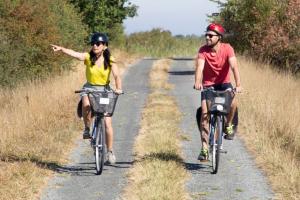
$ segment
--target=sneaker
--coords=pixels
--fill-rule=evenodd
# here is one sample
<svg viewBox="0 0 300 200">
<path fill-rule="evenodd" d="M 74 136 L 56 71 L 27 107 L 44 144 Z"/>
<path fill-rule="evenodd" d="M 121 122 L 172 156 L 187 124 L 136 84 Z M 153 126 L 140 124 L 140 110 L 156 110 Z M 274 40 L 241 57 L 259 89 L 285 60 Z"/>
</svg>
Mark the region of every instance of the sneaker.
<svg viewBox="0 0 300 200">
<path fill-rule="evenodd" d="M 204 162 L 208 161 L 208 150 L 206 149 L 202 149 L 200 152 L 199 157 L 198 155 L 198 159 L 200 162 Z"/>
<path fill-rule="evenodd" d="M 108 164 L 115 164 L 116 160 L 116 158 L 113 152 L 114 151 L 108 151 L 107 156 L 107 160 Z"/>
<path fill-rule="evenodd" d="M 91 138 L 90 135 L 90 130 L 87 126 L 83 132 L 83 139 L 90 139 Z"/>
<path fill-rule="evenodd" d="M 234 131 L 233 124 L 230 124 L 226 126 L 225 129 L 225 134 L 224 138 L 228 140 L 233 140 L 234 136 Z"/>
</svg>

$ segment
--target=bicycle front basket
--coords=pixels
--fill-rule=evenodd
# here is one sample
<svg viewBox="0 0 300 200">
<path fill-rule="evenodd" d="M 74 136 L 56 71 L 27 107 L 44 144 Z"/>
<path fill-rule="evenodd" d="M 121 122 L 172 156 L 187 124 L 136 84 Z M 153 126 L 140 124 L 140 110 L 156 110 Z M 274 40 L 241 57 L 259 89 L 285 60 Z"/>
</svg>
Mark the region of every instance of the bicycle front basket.
<svg viewBox="0 0 300 200">
<path fill-rule="evenodd" d="M 89 96 L 90 102 L 93 110 L 95 114 L 99 113 L 106 114 L 106 116 L 112 116 L 115 108 L 118 97 L 113 91 L 105 91 L 101 92 L 91 93 Z"/>
<path fill-rule="evenodd" d="M 207 91 L 205 95 L 206 95 L 208 109 L 210 113 L 219 112 L 224 114 L 228 114 L 230 111 L 231 104 L 232 100 L 232 97 L 231 92 L 225 91 L 209 91 L 211 90 Z"/>
</svg>

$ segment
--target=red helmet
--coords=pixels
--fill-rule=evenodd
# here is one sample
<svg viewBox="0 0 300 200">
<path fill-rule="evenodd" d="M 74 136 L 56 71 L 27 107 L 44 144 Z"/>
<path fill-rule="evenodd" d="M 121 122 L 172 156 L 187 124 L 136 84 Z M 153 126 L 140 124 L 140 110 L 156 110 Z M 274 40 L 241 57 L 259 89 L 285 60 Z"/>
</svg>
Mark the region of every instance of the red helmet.
<svg viewBox="0 0 300 200">
<path fill-rule="evenodd" d="M 206 31 L 213 31 L 222 36 L 224 36 L 225 32 L 225 29 L 219 24 L 214 23 L 210 24 L 207 28 Z"/>
</svg>

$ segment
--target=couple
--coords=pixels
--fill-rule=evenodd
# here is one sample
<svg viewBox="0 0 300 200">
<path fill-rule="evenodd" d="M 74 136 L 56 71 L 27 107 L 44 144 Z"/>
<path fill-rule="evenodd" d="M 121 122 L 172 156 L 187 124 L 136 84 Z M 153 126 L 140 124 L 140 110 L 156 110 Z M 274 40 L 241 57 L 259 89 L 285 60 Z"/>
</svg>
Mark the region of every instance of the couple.
<svg viewBox="0 0 300 200">
<path fill-rule="evenodd" d="M 196 60 L 195 82 L 194 87 L 198 90 L 212 86 L 217 90 L 225 90 L 232 87 L 230 80 L 230 69 L 232 70 L 235 80 L 236 91 L 240 93 L 242 89 L 240 79 L 237 63 L 233 48 L 228 44 L 220 42 L 224 36 L 225 30 L 221 25 L 212 23 L 208 26 L 205 34 L 206 44 L 200 48 Z M 83 88 L 95 88 L 97 89 L 109 86 L 109 81 L 110 73 L 112 72 L 116 85 L 116 93 L 122 93 L 122 85 L 117 66 L 108 48 L 108 37 L 102 33 L 94 33 L 90 39 L 91 48 L 90 52 L 81 53 L 56 45 L 51 45 L 55 52 L 60 51 L 68 55 L 83 61 L 86 66 L 86 75 L 87 83 L 84 84 Z M 204 98 L 201 94 L 201 106 L 202 110 L 200 126 L 201 124 L 201 132 L 202 148 L 198 157 L 199 161 L 206 161 L 208 158 L 208 120 L 206 100 Z M 83 138 L 86 139 L 90 137 L 89 130 L 91 119 L 91 111 L 89 99 L 86 94 L 82 94 L 82 109 L 85 128 L 83 132 Z M 113 150 L 113 134 L 112 121 L 111 117 L 105 117 L 105 121 L 107 138 L 108 162 L 113 165 L 116 160 Z M 236 101 L 233 100 L 230 112 L 227 119 L 226 132 L 226 139 L 233 139 L 233 128 L 232 121 L 236 106 Z"/>
</svg>

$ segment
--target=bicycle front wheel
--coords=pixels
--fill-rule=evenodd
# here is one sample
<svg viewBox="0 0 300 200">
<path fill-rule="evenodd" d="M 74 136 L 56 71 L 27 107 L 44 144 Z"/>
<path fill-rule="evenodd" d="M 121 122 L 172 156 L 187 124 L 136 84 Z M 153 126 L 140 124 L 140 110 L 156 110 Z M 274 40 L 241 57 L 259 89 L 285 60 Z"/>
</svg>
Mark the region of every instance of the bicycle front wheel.
<svg viewBox="0 0 300 200">
<path fill-rule="evenodd" d="M 105 138 L 106 134 L 105 129 L 104 118 L 102 117 L 99 121 L 98 119 L 96 140 L 95 147 L 95 154 L 96 170 L 96 174 L 98 175 L 102 174 L 103 166 L 104 166 L 105 156 Z"/>
<path fill-rule="evenodd" d="M 222 118 L 221 116 L 217 116 L 216 125 L 216 131 L 214 135 L 215 135 L 214 140 L 215 141 L 213 149 L 214 150 L 213 157 L 213 174 L 216 174 L 218 171 L 219 166 L 220 162 L 220 157 L 222 141 L 222 135 L 223 129 L 222 122 Z"/>
</svg>

